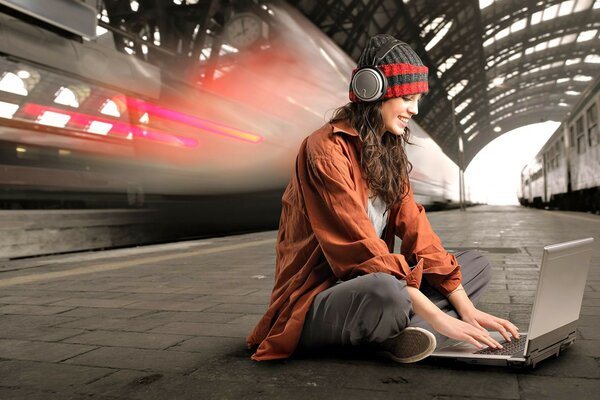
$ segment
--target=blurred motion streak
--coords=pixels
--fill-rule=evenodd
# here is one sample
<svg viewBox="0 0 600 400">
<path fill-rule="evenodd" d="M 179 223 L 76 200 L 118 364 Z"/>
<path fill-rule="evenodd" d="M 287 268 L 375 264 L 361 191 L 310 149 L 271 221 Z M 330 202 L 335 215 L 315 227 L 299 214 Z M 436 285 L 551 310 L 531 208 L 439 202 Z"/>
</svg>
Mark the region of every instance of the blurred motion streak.
<svg viewBox="0 0 600 400">
<path fill-rule="evenodd" d="M 176 122 L 195 127 L 207 132 L 225 136 L 232 138 L 241 140 L 252 143 L 260 143 L 264 138 L 256 134 L 229 127 L 218 123 L 184 114 L 179 112 L 161 107 L 150 103 L 142 102 L 136 99 L 129 99 L 130 108 L 139 111 L 149 111 L 151 115 L 166 119 L 172 122 Z"/>
<path fill-rule="evenodd" d="M 113 125 L 110 131 L 102 134 L 112 133 L 122 138 L 127 139 L 130 132 L 134 137 L 145 139 L 169 145 L 181 147 L 194 148 L 198 146 L 198 142 L 194 139 L 163 132 L 145 129 L 137 125 L 132 125 L 84 114 L 54 108 L 31 103 L 27 103 L 22 109 L 23 113 L 35 118 L 38 118 L 46 113 L 50 112 L 70 117 L 67 123 L 72 126 L 81 129 L 89 131 L 87 132 L 98 134 L 98 132 L 90 131 L 89 126 L 95 122 L 100 122 L 109 125 Z"/>
</svg>

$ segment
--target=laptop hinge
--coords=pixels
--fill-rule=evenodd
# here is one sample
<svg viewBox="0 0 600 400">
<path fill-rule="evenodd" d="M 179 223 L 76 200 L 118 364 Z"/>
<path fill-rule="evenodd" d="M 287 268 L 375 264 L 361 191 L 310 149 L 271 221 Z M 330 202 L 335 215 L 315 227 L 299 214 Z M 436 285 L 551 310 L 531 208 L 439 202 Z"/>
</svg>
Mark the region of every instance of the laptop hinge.
<svg viewBox="0 0 600 400">
<path fill-rule="evenodd" d="M 575 341 L 577 321 L 574 321 L 566 325 L 536 338 L 529 340 L 528 347 L 526 358 L 527 358 L 527 364 L 534 368 L 541 361 L 553 356 L 558 356 L 560 352 L 570 346 Z"/>
</svg>

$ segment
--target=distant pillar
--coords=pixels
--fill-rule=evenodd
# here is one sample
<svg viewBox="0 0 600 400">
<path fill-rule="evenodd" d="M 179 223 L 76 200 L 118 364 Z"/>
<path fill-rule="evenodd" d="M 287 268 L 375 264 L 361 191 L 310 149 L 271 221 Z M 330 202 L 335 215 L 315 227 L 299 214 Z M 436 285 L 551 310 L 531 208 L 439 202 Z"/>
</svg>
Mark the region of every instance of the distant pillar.
<svg viewBox="0 0 600 400">
<path fill-rule="evenodd" d="M 464 156 L 463 141 L 461 136 L 458 137 L 459 153 L 459 187 L 460 209 L 461 211 L 465 211 L 466 207 L 465 206 L 465 193 L 464 170 Z"/>
<path fill-rule="evenodd" d="M 452 114 L 453 132 L 458 136 L 459 162 L 459 202 L 461 211 L 466 211 L 465 202 L 465 194 L 464 171 L 464 153 L 463 140 L 461 135 L 457 130 L 456 122 L 455 105 L 454 99 L 451 100 L 452 110 Z"/>
</svg>

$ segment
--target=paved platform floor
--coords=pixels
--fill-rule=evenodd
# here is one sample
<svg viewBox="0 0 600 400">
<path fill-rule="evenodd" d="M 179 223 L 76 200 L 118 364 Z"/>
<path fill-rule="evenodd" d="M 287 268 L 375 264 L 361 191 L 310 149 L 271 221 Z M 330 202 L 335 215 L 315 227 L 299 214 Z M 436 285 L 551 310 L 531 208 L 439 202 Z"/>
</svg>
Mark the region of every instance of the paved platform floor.
<svg viewBox="0 0 600 400">
<path fill-rule="evenodd" d="M 494 262 L 494 276 L 490 290 L 484 297 L 481 308 L 514 321 L 522 330 L 527 328 L 543 245 L 594 235 L 596 242 L 578 330 L 578 341 L 559 358 L 546 361 L 533 371 L 432 362 L 400 365 L 359 352 L 335 352 L 307 355 L 277 362 L 251 362 L 243 340 L 267 305 L 273 280 L 275 231 L 230 237 L 100 252 L 0 262 L 0 399 L 144 399 L 380 399 L 590 399 L 600 390 L 600 216 L 580 213 L 552 212 L 513 207 L 479 207 L 462 212 L 458 210 L 429 213 L 431 222 L 448 249 L 479 248 Z"/>
</svg>

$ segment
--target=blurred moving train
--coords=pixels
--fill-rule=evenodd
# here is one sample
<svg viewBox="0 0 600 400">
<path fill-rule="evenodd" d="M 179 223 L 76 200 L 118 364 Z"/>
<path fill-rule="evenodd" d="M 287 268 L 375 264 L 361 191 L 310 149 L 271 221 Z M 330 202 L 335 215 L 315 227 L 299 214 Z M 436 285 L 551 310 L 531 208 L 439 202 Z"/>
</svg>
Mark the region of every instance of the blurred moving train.
<svg viewBox="0 0 600 400">
<path fill-rule="evenodd" d="M 131 42 L 131 48 L 118 49 L 110 31 L 94 40 L 74 40 L 11 13 L 0 13 L 0 208 L 175 207 L 187 218 L 224 229 L 227 221 L 231 227 L 268 225 L 274 227 L 278 220 L 281 194 L 290 177 L 298 147 L 303 138 L 326 121 L 325 115 L 348 101 L 348 82 L 354 63 L 346 54 L 296 10 L 282 1 L 261 2 L 263 14 L 240 13 L 241 17 L 251 15 L 263 24 L 260 42 L 251 47 L 235 43 L 226 26 L 221 37 L 214 33 L 195 66 L 161 68 L 131 54 L 144 50 L 144 44 Z M 413 165 L 412 180 L 417 200 L 429 206 L 446 204 L 458 200 L 458 168 L 417 124 L 411 125 L 413 146 L 407 148 Z M 216 43 L 221 42 L 218 61 L 206 55 Z"/>
<path fill-rule="evenodd" d="M 591 84 L 565 120 L 561 124 L 531 162 L 524 167 L 521 173 L 521 185 L 518 195 L 521 205 L 566 210 L 586 211 L 600 213 L 600 133 L 598 119 L 600 103 L 600 75 Z"/>
</svg>

